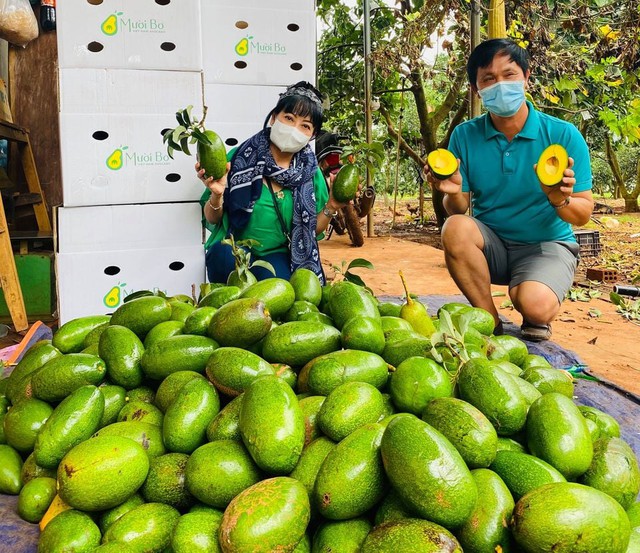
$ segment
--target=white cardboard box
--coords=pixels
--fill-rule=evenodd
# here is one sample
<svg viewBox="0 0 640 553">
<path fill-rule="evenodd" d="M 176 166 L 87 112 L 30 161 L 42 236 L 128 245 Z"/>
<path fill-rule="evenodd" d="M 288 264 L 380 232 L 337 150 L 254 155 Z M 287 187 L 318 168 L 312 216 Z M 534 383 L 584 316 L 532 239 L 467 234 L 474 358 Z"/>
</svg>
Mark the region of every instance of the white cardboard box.
<svg viewBox="0 0 640 553">
<path fill-rule="evenodd" d="M 200 204 L 196 202 L 188 203 L 119 205 L 84 207 L 60 207 L 55 211 L 57 234 L 57 251 L 62 254 L 151 249 L 202 246 L 203 231 L 201 221 L 202 216 Z"/>
<path fill-rule="evenodd" d="M 198 200 L 202 192 L 202 183 L 197 179 L 194 167 L 196 162 L 195 147 L 190 157 L 179 151 L 174 153 L 174 159 L 169 158 L 161 137 L 163 130 L 177 126 L 175 115 L 127 114 L 87 114 L 61 113 L 60 118 L 60 131 L 63 201 L 65 207 L 78 206 L 193 201 Z"/>
<path fill-rule="evenodd" d="M 315 0 L 270 0 L 268 4 L 270 8 L 281 10 L 300 10 L 315 11 Z M 239 7 L 255 9 L 258 8 L 262 8 L 266 5 L 264 0 L 203 0 L 217 8 L 232 7 Z"/>
<path fill-rule="evenodd" d="M 276 9 L 236 6 L 222 7 L 206 0 L 202 5 L 202 37 L 203 65 L 206 82 L 237 84 L 276 85 L 290 85 L 303 79 L 314 83 L 316 75 L 316 24 L 315 13 L 310 10 Z"/>
<path fill-rule="evenodd" d="M 194 105 L 194 110 L 201 114 L 203 101 L 202 94 L 202 72 L 79 68 L 60 68 L 59 73 L 59 110 L 64 113 L 103 113 L 172 114 L 190 105 Z"/>
<path fill-rule="evenodd" d="M 201 52 L 200 0 L 130 0 L 126 3 L 119 0 L 63 0 L 57 7 L 57 32 L 59 67 L 125 68 L 150 69 L 189 70 L 199 71 L 202 67 Z"/>
<path fill-rule="evenodd" d="M 204 250 L 201 244 L 196 246 L 119 251 L 101 251 L 93 253 L 56 253 L 56 277 L 58 289 L 58 307 L 60 324 L 81 316 L 112 313 L 122 302 L 127 295 L 137 290 L 160 290 L 168 295 L 181 294 L 191 295 L 192 285 L 198 290 L 201 283 L 205 282 L 205 271 Z"/>
<path fill-rule="evenodd" d="M 285 91 L 287 87 L 279 86 L 236 85 L 205 82 L 204 87 L 205 104 L 208 108 L 206 125 L 214 130 L 217 123 L 228 123 L 249 124 L 256 128 L 256 132 L 261 128 L 267 115 L 275 106 L 279 99 L 279 95 Z"/>
</svg>

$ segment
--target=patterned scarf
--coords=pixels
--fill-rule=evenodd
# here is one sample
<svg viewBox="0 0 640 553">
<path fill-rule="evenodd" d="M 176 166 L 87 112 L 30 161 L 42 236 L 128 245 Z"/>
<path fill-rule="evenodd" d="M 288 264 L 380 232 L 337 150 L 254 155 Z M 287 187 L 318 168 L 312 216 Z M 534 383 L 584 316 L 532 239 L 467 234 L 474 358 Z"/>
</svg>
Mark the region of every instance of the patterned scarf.
<svg viewBox="0 0 640 553">
<path fill-rule="evenodd" d="M 285 169 L 277 165 L 270 150 L 270 128 L 265 128 L 242 144 L 233 155 L 228 176 L 228 186 L 225 192 L 225 201 L 231 233 L 246 226 L 253 211 L 254 206 L 262 192 L 263 178 L 267 177 L 284 187 L 292 190 L 294 207 L 292 225 L 290 251 L 291 272 L 300 267 L 310 269 L 318 276 L 322 284 L 325 284 L 316 237 L 316 204 L 313 181 L 313 176 L 317 169 L 317 159 L 308 145 L 294 155 L 289 167 Z"/>
</svg>

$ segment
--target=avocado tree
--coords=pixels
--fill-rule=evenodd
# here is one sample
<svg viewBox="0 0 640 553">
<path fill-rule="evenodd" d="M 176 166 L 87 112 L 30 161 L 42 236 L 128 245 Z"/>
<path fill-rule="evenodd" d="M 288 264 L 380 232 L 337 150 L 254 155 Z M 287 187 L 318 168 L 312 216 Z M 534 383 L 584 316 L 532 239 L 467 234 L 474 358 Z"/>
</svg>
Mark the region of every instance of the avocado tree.
<svg viewBox="0 0 640 553">
<path fill-rule="evenodd" d="M 456 19 L 464 3 L 458 0 L 447 0 L 436 5 L 423 4 L 421 0 L 402 0 L 393 7 L 380 5 L 372 9 L 371 18 L 373 60 L 374 64 L 373 93 L 379 102 L 376 120 L 377 132 L 383 132 L 399 145 L 404 159 L 410 159 L 419 168 L 424 166 L 426 154 L 437 147 L 446 146 L 450 132 L 466 113 L 464 61 L 464 55 L 468 41 L 468 25 L 464 16 Z M 362 19 L 364 15 L 360 6 L 353 8 L 338 0 L 324 0 L 319 4 L 318 13 L 328 30 L 323 33 L 319 47 L 319 82 L 321 90 L 328 92 L 331 102 L 329 123 L 348 136 L 362 126 L 363 96 Z M 456 43 L 447 43 L 442 52 L 448 54 L 430 62 L 424 56 L 425 50 L 431 46 L 431 35 L 443 32 L 446 17 L 450 17 L 457 34 Z M 441 199 L 435 194 L 434 205 L 439 223 L 444 223 L 445 215 Z M 401 125 L 403 112 L 415 114 L 416 125 L 408 128 Z M 394 163 L 395 148 L 388 148 L 388 163 Z"/>
</svg>

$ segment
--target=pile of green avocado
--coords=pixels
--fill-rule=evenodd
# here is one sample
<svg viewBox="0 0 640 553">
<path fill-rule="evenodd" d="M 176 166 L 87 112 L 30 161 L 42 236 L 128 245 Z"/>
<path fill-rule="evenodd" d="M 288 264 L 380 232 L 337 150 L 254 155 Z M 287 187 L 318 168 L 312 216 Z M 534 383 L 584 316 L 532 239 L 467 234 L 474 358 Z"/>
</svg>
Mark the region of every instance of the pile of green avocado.
<svg viewBox="0 0 640 553">
<path fill-rule="evenodd" d="M 301 268 L 288 280 L 273 278 L 245 286 L 211 285 L 201 299 L 146 293 L 132 295 L 110 315 L 78 318 L 59 327 L 52 340 L 36 343 L 0 385 L 0 493 L 18 494 L 18 514 L 42 528 L 38 552 L 144 552 L 485 553 L 628 553 L 640 551 L 640 479 L 637 460 L 612 417 L 599 410 L 574 404 L 572 377 L 527 350 L 525 343 L 512 336 L 492 336 L 493 321 L 488 312 L 457 303 L 445 304 L 433 318 L 416 298 L 407 297 L 402 306 L 380 301 L 364 287 L 342 279 L 322 288 L 314 274 Z"/>
</svg>

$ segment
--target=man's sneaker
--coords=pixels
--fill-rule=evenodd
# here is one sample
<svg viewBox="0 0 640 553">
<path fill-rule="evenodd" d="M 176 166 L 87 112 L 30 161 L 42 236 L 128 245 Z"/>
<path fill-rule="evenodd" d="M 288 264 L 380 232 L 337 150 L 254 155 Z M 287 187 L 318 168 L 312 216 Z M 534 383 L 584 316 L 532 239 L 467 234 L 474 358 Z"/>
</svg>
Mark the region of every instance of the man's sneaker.
<svg viewBox="0 0 640 553">
<path fill-rule="evenodd" d="M 521 327 L 522 338 L 529 341 L 536 342 L 544 341 L 550 339 L 552 333 L 551 329 L 551 325 L 537 325 L 524 321 Z"/>
</svg>

